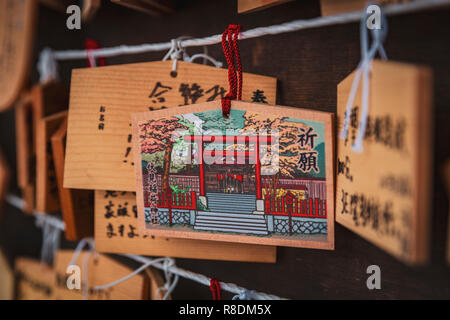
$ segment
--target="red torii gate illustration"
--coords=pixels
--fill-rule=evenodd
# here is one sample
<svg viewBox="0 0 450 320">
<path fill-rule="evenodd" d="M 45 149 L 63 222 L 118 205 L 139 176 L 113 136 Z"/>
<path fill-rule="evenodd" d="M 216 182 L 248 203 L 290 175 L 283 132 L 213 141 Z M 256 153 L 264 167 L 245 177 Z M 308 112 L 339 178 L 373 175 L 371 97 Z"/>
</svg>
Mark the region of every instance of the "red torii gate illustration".
<svg viewBox="0 0 450 320">
<path fill-rule="evenodd" d="M 200 192 L 201 196 L 205 196 L 204 175 L 204 163 L 203 159 L 205 155 L 212 156 L 210 157 L 221 156 L 225 157 L 234 156 L 234 163 L 237 162 L 238 157 L 242 157 L 255 160 L 256 194 L 258 200 L 262 199 L 261 180 L 260 148 L 260 142 L 268 144 L 273 140 L 270 136 L 234 136 L 212 135 L 185 135 L 183 139 L 187 142 L 196 143 L 198 147 L 198 161 L 200 169 Z M 211 142 L 224 143 L 231 143 L 235 144 L 244 143 L 253 143 L 255 146 L 254 151 L 245 151 L 233 150 L 232 151 L 224 150 L 220 151 L 216 150 L 204 150 L 203 143 L 213 143 Z"/>
</svg>

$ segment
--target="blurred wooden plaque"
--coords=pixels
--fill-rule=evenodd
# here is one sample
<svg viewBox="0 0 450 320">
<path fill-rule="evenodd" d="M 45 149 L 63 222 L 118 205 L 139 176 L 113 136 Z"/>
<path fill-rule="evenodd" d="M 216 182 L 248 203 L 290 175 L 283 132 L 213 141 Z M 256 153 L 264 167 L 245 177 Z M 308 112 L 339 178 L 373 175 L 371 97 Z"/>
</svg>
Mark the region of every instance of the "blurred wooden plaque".
<svg viewBox="0 0 450 320">
<path fill-rule="evenodd" d="M 59 250 L 56 254 L 55 261 L 56 283 L 56 298 L 63 300 L 79 300 L 83 299 L 83 287 L 84 277 L 87 273 L 88 296 L 88 300 L 144 300 L 149 298 L 149 284 L 148 279 L 144 273 L 136 275 L 112 287 L 102 290 L 94 290 L 92 287 L 106 285 L 128 275 L 134 271 L 113 259 L 103 254 L 91 254 L 88 258 L 87 266 L 88 271 L 83 273 L 83 262 L 88 251 L 82 251 L 75 264 L 80 267 L 81 275 L 81 289 L 69 289 L 67 285 L 67 281 L 70 274 L 66 273 L 68 266 L 71 262 L 74 252 L 73 250 Z"/>
<path fill-rule="evenodd" d="M 0 96 L 0 112 L 12 106 L 26 82 L 31 60 L 33 41 L 33 32 L 35 28 L 35 20 L 37 5 L 36 0 L 19 1 L 15 0 L 2 0 L 0 3 Z"/>
<path fill-rule="evenodd" d="M 39 121 L 37 130 L 36 141 L 37 146 L 36 149 L 36 210 L 39 212 L 53 212 L 60 209 L 60 204 L 58 192 L 57 182 L 54 163 L 52 155 L 51 141 L 50 140 L 53 133 L 57 131 L 62 122 L 67 118 L 67 111 L 63 111 L 44 118 Z"/>
<path fill-rule="evenodd" d="M 55 273 L 53 268 L 35 259 L 21 257 L 16 259 L 15 264 L 16 288 L 16 298 L 22 300 L 51 300 L 55 299 Z"/>
<path fill-rule="evenodd" d="M 10 300 L 14 299 L 14 273 L 10 266 L 6 257 L 5 256 L 2 248 L 0 248 L 0 284 L 1 282 L 0 291 L 0 300 Z"/>
<path fill-rule="evenodd" d="M 55 82 L 48 82 L 48 83 L 36 85 L 28 92 L 24 92 L 16 105 L 15 115 L 16 131 L 17 159 L 17 173 L 18 185 L 21 189 L 25 204 L 24 212 L 31 213 L 33 209 L 36 209 L 36 178 L 40 180 L 40 195 L 39 211 L 43 212 L 57 208 L 54 206 L 47 207 L 47 201 L 46 196 L 48 175 L 45 174 L 46 170 L 40 172 L 36 169 L 38 152 L 40 160 L 40 168 L 45 167 L 45 150 L 49 149 L 50 142 L 49 137 L 45 143 L 46 129 L 42 129 L 42 119 L 52 115 L 67 108 L 67 88 L 62 84 Z"/>
<path fill-rule="evenodd" d="M 67 128 L 67 118 L 65 117 L 60 126 L 51 137 L 51 141 L 54 165 L 63 220 L 65 224 L 65 239 L 73 241 L 80 240 L 85 237 L 93 236 L 94 230 L 94 195 L 92 190 L 86 190 L 68 189 L 63 187 L 64 162 L 65 156 L 65 147 Z"/>
<path fill-rule="evenodd" d="M 100 252 L 149 255 L 154 256 L 165 256 L 200 259 L 257 262 L 276 262 L 276 247 L 212 241 L 157 237 L 139 234 L 136 201 L 136 195 L 131 192 L 105 191 L 95 190 L 95 242 L 96 250 Z"/>
<path fill-rule="evenodd" d="M 164 279 L 163 279 L 161 271 L 158 270 L 151 267 L 150 267 L 145 270 L 145 272 L 149 280 L 149 300 L 163 300 L 165 295 L 164 289 L 163 291 L 159 289 L 163 287 L 165 283 Z M 171 300 L 171 296 L 169 294 L 168 297 L 164 300 Z"/>
<path fill-rule="evenodd" d="M 28 92 L 24 92 L 16 104 L 15 111 L 16 146 L 16 156 L 17 178 L 17 182 L 20 189 L 25 203 L 23 210 L 26 213 L 30 214 L 35 206 L 35 167 L 34 140 L 33 112 L 31 100 Z"/>
<path fill-rule="evenodd" d="M 358 133 L 361 110 L 361 83 L 350 114 L 348 135 L 347 139 L 338 139 L 337 162 L 336 221 L 408 264 L 418 264 L 427 262 L 429 251 L 429 230 L 431 178 L 432 136 L 432 75 L 429 69 L 417 66 L 393 62 L 383 62 L 374 60 L 370 74 L 370 96 L 367 127 L 363 143 L 363 153 L 357 153 L 351 149 Z M 351 88 L 355 71 L 338 85 L 338 134 L 342 129 L 348 96 Z"/>
<path fill-rule="evenodd" d="M 228 70 L 187 62 L 178 62 L 177 73 L 171 75 L 173 61 L 153 62 L 80 69 L 73 70 L 72 74 L 68 123 L 67 145 L 63 187 L 81 189 L 135 191 L 134 161 L 132 149 L 131 114 L 135 113 L 221 99 L 228 91 Z M 274 103 L 276 95 L 276 79 L 274 78 L 244 73 L 243 100 Z"/>
</svg>

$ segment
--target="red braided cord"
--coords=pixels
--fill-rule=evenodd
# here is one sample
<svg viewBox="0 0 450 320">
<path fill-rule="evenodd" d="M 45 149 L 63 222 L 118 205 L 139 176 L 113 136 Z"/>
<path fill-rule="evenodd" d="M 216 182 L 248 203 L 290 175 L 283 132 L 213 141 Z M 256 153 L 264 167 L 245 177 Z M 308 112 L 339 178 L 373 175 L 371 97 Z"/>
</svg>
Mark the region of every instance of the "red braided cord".
<svg viewBox="0 0 450 320">
<path fill-rule="evenodd" d="M 238 36 L 242 27 L 239 25 L 237 25 L 233 43 L 235 55 L 236 57 L 237 75 L 238 79 L 237 96 L 237 100 L 242 100 L 242 66 L 240 56 L 238 41 Z"/>
<path fill-rule="evenodd" d="M 221 294 L 220 281 L 214 278 L 211 278 L 210 281 L 210 288 L 213 296 L 213 300 L 221 300 Z"/>
<path fill-rule="evenodd" d="M 228 65 L 228 78 L 230 87 L 229 91 L 226 96 L 222 100 L 222 109 L 224 117 L 228 117 L 230 113 L 231 105 L 231 100 L 238 99 L 236 100 L 241 100 L 242 96 L 242 68 L 239 51 L 238 40 L 238 36 L 241 29 L 241 25 L 230 25 L 224 32 L 222 36 L 222 45 L 225 57 L 227 61 Z"/>
</svg>

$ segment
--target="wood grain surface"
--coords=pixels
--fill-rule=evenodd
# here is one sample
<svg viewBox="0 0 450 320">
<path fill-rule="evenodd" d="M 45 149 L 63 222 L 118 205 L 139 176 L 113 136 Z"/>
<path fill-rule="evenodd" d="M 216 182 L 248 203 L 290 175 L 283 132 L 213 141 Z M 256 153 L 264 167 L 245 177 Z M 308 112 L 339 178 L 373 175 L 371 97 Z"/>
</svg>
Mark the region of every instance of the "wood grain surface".
<svg viewBox="0 0 450 320">
<path fill-rule="evenodd" d="M 20 1 L 10 0 L 4 0 L 0 2 L 0 67 L 2 71 L 0 74 L 0 111 L 3 111 L 13 106 L 21 91 L 27 84 L 33 51 L 35 28 L 36 28 L 37 4 L 37 0 Z"/>
<path fill-rule="evenodd" d="M 64 164 L 65 156 L 65 147 L 67 128 L 67 116 L 51 137 L 52 154 L 57 183 L 59 198 L 61 209 L 62 218 L 65 224 L 65 231 L 64 235 L 67 240 L 75 241 L 80 240 L 85 237 L 93 236 L 94 228 L 94 199 L 92 190 L 69 189 L 63 187 Z"/>
</svg>

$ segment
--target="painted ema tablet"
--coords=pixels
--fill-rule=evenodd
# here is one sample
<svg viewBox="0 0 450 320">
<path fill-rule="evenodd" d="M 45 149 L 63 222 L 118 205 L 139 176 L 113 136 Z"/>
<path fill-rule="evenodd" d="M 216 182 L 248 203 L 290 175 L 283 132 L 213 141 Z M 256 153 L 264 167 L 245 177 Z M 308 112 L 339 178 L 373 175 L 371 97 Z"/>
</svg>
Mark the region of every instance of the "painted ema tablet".
<svg viewBox="0 0 450 320">
<path fill-rule="evenodd" d="M 332 114 L 310 110 L 233 101 L 230 118 L 223 118 L 220 101 L 217 101 L 133 115 L 133 135 L 135 158 L 141 165 L 136 166 L 137 182 L 137 199 L 140 230 L 152 234 L 173 237 L 327 249 L 334 249 L 333 164 Z"/>
</svg>

